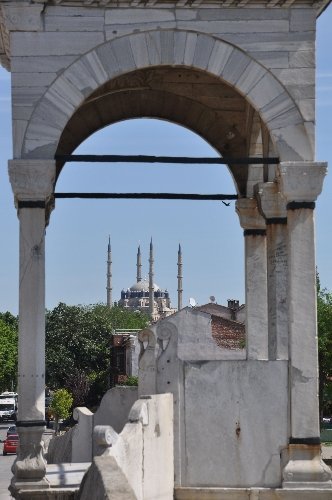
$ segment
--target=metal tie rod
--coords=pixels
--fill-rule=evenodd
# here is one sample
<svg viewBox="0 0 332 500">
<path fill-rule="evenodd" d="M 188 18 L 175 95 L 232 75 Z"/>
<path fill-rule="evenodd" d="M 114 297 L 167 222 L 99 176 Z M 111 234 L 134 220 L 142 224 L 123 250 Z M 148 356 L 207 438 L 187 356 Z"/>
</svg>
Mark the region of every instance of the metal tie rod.
<svg viewBox="0 0 332 500">
<path fill-rule="evenodd" d="M 234 200 L 238 199 L 238 195 L 234 194 L 203 194 L 159 193 L 64 193 L 59 192 L 53 194 L 56 199 L 80 198 L 87 199 L 154 199 L 177 200 L 209 200 L 213 201 Z"/>
<path fill-rule="evenodd" d="M 160 156 L 138 155 L 55 155 L 55 159 L 64 162 L 84 162 L 117 163 L 166 163 L 189 164 L 241 164 L 245 165 L 254 164 L 279 164 L 279 158 L 275 157 L 247 157 L 243 158 L 221 157 L 178 157 Z"/>
</svg>

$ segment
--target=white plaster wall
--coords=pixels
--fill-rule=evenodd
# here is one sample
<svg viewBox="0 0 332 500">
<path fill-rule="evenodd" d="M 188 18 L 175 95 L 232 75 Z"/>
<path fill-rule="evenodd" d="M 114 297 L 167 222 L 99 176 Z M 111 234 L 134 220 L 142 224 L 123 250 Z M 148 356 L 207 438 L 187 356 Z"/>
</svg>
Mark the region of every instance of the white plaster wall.
<svg viewBox="0 0 332 500">
<path fill-rule="evenodd" d="M 233 359 L 246 359 L 246 353 L 245 349 L 233 350 L 220 348 L 212 337 L 211 318 L 210 314 L 193 310 L 189 308 L 185 308 L 179 313 L 168 318 L 168 321 L 176 326 L 178 330 L 178 334 L 177 355 L 180 360 L 186 361 L 191 361 Z"/>
<path fill-rule="evenodd" d="M 287 420 L 288 369 L 286 361 L 223 361 L 225 362 L 185 363 L 185 446 L 187 461 L 186 478 L 182 484 L 190 486 L 248 487 L 252 486 L 269 487 L 281 486 L 281 475 L 280 452 L 287 444 L 288 437 Z"/>
<path fill-rule="evenodd" d="M 23 137 L 35 106 L 50 85 L 74 60 L 109 40 L 119 39 L 119 49 L 128 42 L 120 38 L 124 35 L 159 29 L 164 30 L 168 29 L 185 30 L 208 34 L 236 45 L 259 62 L 279 79 L 299 107 L 313 143 L 315 61 L 314 56 L 315 26 L 315 10 L 309 7 L 293 9 L 241 8 L 214 9 L 202 6 L 186 8 L 154 7 L 100 8 L 55 6 L 46 6 L 42 15 L 36 10 L 31 14 L 30 31 L 25 20 L 30 13 L 30 6 L 20 7 L 22 16 L 12 16 L 11 29 L 11 42 L 14 137 L 14 157 L 20 156 Z M 171 62 L 177 57 L 173 53 L 172 31 L 164 31 L 162 41 L 164 63 Z M 281 95 L 278 102 L 267 102 L 266 108 L 279 106 L 277 129 L 289 120 L 289 114 L 284 107 L 284 99 Z M 205 39 L 195 50 L 195 60 L 208 60 L 213 46 Z M 228 61 L 239 71 L 245 73 L 246 67 L 241 67 L 242 61 Z M 136 53 L 133 45 L 130 49 L 137 61 L 146 56 L 141 52 Z M 38 148 L 38 130 L 35 138 L 29 145 Z M 181 51 L 181 36 L 175 49 Z M 50 129 L 50 137 L 55 134 Z M 170 51 L 167 55 L 167 46 Z"/>
</svg>

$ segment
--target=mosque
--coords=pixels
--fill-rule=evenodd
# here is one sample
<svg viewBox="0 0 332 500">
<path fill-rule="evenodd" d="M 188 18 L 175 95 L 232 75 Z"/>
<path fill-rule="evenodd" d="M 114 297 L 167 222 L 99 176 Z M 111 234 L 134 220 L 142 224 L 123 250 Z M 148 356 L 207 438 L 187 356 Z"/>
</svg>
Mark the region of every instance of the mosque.
<svg viewBox="0 0 332 500">
<path fill-rule="evenodd" d="M 142 269 L 141 250 L 138 246 L 136 268 L 137 266 L 136 281 L 130 288 L 121 290 L 121 299 L 117 301 L 117 305 L 130 310 L 138 310 L 149 315 L 153 322 L 171 315 L 182 308 L 182 254 L 181 245 L 179 245 L 177 267 L 178 265 L 178 309 L 172 307 L 168 290 L 160 288 L 154 281 L 154 254 L 152 238 L 150 243 L 149 264 L 149 272 L 148 279 L 142 279 Z M 112 296 L 112 264 L 110 239 L 109 238 L 107 256 L 107 306 L 113 307 Z"/>
</svg>

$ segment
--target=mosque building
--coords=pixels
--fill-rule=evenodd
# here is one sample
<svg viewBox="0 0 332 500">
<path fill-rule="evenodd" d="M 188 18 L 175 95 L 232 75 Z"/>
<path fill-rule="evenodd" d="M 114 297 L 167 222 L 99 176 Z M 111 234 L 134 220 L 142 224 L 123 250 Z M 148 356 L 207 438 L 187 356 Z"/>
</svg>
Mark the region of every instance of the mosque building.
<svg viewBox="0 0 332 500">
<path fill-rule="evenodd" d="M 168 290 L 160 288 L 154 281 L 154 254 L 152 238 L 150 243 L 149 264 L 149 272 L 148 279 L 142 279 L 142 269 L 141 250 L 138 246 L 136 268 L 137 266 L 136 282 L 129 288 L 121 290 L 121 299 L 117 301 L 117 305 L 126 309 L 133 310 L 138 310 L 149 315 L 153 322 L 171 315 L 182 308 L 182 252 L 180 244 L 178 251 L 178 263 L 177 261 L 178 271 L 177 277 L 178 283 L 178 309 L 172 307 Z M 108 247 L 107 270 L 107 306 L 113 307 L 112 296 L 112 272 L 111 245 L 109 239 Z"/>
</svg>

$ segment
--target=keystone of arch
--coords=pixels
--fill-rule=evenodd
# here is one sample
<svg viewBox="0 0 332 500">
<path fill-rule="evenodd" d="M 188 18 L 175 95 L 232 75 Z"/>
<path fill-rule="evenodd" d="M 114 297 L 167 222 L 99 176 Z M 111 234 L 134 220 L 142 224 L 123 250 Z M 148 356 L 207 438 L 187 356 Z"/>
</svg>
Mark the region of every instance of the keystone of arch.
<svg viewBox="0 0 332 500">
<path fill-rule="evenodd" d="M 242 94 L 258 112 L 269 131 L 281 161 L 313 160 L 313 152 L 305 123 L 298 108 L 282 84 L 263 66 L 237 47 L 211 36 L 194 32 L 170 30 L 159 30 L 127 35 L 100 45 L 84 55 L 65 70 L 48 89 L 34 111 L 26 130 L 22 148 L 22 157 L 46 158 L 54 157 L 61 134 L 69 119 L 84 101 L 97 89 L 108 81 L 123 74 L 143 69 L 169 65 L 190 68 L 207 72 L 221 79 Z"/>
</svg>

